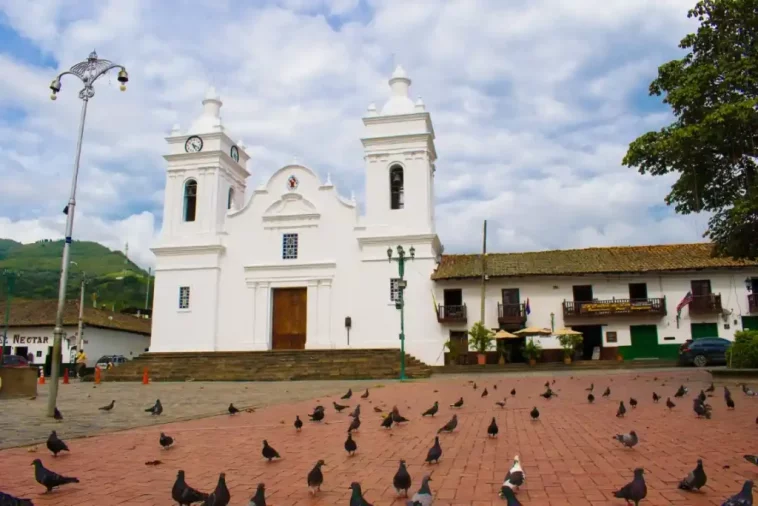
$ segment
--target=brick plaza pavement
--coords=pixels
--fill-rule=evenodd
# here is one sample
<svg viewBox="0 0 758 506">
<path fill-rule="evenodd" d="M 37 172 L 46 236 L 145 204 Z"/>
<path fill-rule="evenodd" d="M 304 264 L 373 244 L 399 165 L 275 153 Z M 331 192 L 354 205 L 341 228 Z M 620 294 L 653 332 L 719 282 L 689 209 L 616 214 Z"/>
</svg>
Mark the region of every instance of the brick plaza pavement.
<svg viewBox="0 0 758 506">
<path fill-rule="evenodd" d="M 346 412 L 336 414 L 330 403 L 340 395 L 278 405 L 233 417 L 225 416 L 140 428 L 83 439 L 67 439 L 66 421 L 56 427 L 60 436 L 68 441 L 72 453 L 54 459 L 41 445 L 35 453 L 21 447 L 0 452 L 0 490 L 32 498 L 37 505 L 170 505 L 170 490 L 178 469 L 185 469 L 188 483 L 201 490 L 212 491 L 219 472 L 226 472 L 233 505 L 246 505 L 258 482 L 266 483 L 268 504 L 279 506 L 331 506 L 348 504 L 350 481 L 361 482 L 366 499 L 375 505 L 404 504 L 395 498 L 391 483 L 400 458 L 406 460 L 416 490 L 424 473 L 433 472 L 431 485 L 437 506 L 486 506 L 504 504 L 496 494 L 515 454 L 520 454 L 527 482 L 518 495 L 524 506 L 624 505 L 624 500 L 612 499 L 612 492 L 632 479 L 632 468 L 645 467 L 649 493 L 642 505 L 718 505 L 741 488 L 743 480 L 758 478 L 758 468 L 742 460 L 742 453 L 758 453 L 758 399 L 745 397 L 737 387 L 730 384 L 737 406 L 734 412 L 727 412 L 720 384 L 710 401 L 715 411 L 711 420 L 697 420 L 692 410 L 692 397 L 711 380 L 707 373 L 690 369 L 673 372 L 628 372 L 623 374 L 555 376 L 558 398 L 546 400 L 538 396 L 548 376 L 521 377 L 499 376 L 441 377 L 372 389 L 368 400 L 359 399 L 359 386 L 349 404 L 361 403 L 363 425 L 355 438 L 359 447 L 355 457 L 348 457 L 343 448 L 349 418 Z M 456 432 L 440 436 L 443 453 L 440 464 L 429 467 L 422 464 L 435 433 L 455 412 L 447 406 L 461 396 L 465 399 Z M 36 457 L 55 472 L 79 477 L 82 481 L 46 495 L 35 481 L 30 463 Z M 677 491 L 677 484 L 695 465 L 697 458 L 703 458 L 709 481 L 701 494 Z M 382 416 L 372 410 L 377 405 L 389 410 L 395 403 L 410 423 L 387 431 L 378 427 Z M 305 477 L 317 459 L 325 460 L 325 482 L 319 497 L 309 497 Z M 635 429 L 641 440 L 636 449 L 624 449 L 611 438 L 615 433 Z M 284 456 L 280 462 L 266 463 L 259 452 L 264 438 Z M 318 402 L 327 408 L 326 420 L 320 424 L 308 422 L 306 415 Z M 157 441 L 161 429 L 178 441 L 168 452 L 160 449 Z M 487 439 L 486 428 L 494 415 L 501 431 L 496 440 Z M 439 399 L 441 412 L 432 420 L 418 415 Z M 681 400 L 672 397 L 680 382 L 689 387 L 691 393 Z M 588 405 L 584 388 L 594 381 L 596 404 Z M 306 422 L 302 433 L 296 433 L 291 425 L 297 413 Z M 625 418 L 615 418 L 618 401 L 623 399 L 629 410 Z M 541 411 L 540 421 L 532 423 L 528 413 L 535 404 Z M 678 404 L 671 413 L 664 407 L 667 395 Z M 508 396 L 507 407 L 501 411 L 493 402 Z M 664 397 L 657 406 L 651 401 L 653 390 Z M 635 410 L 627 405 L 630 394 L 640 402 Z M 218 399 L 198 397 L 197 403 L 221 403 Z M 605 386 L 612 388 L 610 399 L 600 398 Z M 144 462 L 157 459 L 163 463 L 153 468 Z M 477 381 L 480 387 L 474 392 L 470 381 Z M 486 385 L 489 397 L 479 397 Z M 512 398 L 508 393 L 514 386 L 518 393 Z"/>
</svg>

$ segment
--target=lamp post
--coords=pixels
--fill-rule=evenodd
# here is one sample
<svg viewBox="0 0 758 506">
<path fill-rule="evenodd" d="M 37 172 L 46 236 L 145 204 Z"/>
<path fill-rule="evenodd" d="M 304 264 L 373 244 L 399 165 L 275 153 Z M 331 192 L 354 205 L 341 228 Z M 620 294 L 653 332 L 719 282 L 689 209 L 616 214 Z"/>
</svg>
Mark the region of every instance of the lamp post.
<svg viewBox="0 0 758 506">
<path fill-rule="evenodd" d="M 398 272 L 399 276 L 398 287 L 398 297 L 395 303 L 396 309 L 400 310 L 400 320 L 401 330 L 399 335 L 401 350 L 401 358 L 400 381 L 406 380 L 405 369 L 405 352 L 404 343 L 405 339 L 404 324 L 404 291 L 407 286 L 407 283 L 404 278 L 405 268 L 406 254 L 402 246 L 398 245 L 396 249 L 397 253 L 397 257 L 393 257 L 393 251 L 391 247 L 387 249 L 387 254 L 390 264 L 394 259 L 398 264 Z M 410 258 L 412 261 L 415 257 L 415 249 L 412 245 L 409 250 Z"/>
<path fill-rule="evenodd" d="M 84 86 L 79 92 L 79 97 L 83 102 L 81 112 L 74 166 L 74 170 L 69 200 L 64 212 L 67 216 L 65 234 L 65 239 L 62 256 L 62 267 L 59 286 L 58 301 L 55 323 L 51 375 L 50 394 L 48 398 L 47 415 L 53 417 L 57 401 L 58 381 L 60 374 L 61 347 L 64 334 L 63 325 L 63 314 L 65 303 L 66 291 L 73 226 L 76 192 L 84 128 L 88 102 L 95 95 L 94 82 L 113 68 L 120 68 L 117 79 L 121 83 L 120 90 L 125 92 L 128 75 L 124 67 L 107 60 L 99 59 L 94 50 L 85 61 L 76 64 L 67 71 L 61 73 L 51 82 L 50 87 L 52 93 L 50 99 L 55 100 L 61 89 L 61 78 L 66 75 L 72 75 L 80 79 Z"/>
<path fill-rule="evenodd" d="M 12 295 L 17 273 L 11 270 L 5 269 L 3 271 L 3 275 L 6 279 L 7 287 L 6 298 L 6 302 L 2 343 L 0 347 L 0 366 L 3 362 L 4 352 L 7 340 L 7 334 L 8 330 Z"/>
<path fill-rule="evenodd" d="M 82 277 L 81 281 L 80 296 L 79 312 L 78 317 L 78 332 L 77 353 L 82 351 L 83 345 L 83 318 L 84 302 L 84 298 L 86 279 L 86 272 L 81 270 Z M 77 262 L 71 260 L 70 264 L 73 264 L 79 266 Z"/>
</svg>

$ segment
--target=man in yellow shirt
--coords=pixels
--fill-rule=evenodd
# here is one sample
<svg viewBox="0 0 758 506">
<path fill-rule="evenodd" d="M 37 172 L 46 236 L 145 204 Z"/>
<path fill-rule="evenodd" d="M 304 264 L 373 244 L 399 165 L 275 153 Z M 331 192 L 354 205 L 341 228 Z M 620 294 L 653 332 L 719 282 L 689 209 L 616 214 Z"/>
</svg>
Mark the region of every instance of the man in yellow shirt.
<svg viewBox="0 0 758 506">
<path fill-rule="evenodd" d="M 86 366 L 87 356 L 83 349 L 78 352 L 76 359 L 76 364 L 78 377 L 81 379 L 83 376 L 84 370 Z"/>
</svg>

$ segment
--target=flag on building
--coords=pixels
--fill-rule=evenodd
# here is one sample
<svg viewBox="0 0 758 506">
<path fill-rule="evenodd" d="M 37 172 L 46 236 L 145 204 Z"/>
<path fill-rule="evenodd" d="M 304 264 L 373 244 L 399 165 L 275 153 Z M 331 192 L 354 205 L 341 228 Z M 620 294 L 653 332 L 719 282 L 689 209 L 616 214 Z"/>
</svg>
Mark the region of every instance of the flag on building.
<svg viewBox="0 0 758 506">
<path fill-rule="evenodd" d="M 683 308 L 691 303 L 693 299 L 692 293 L 691 292 L 687 292 L 687 293 L 684 297 L 679 303 L 676 308 L 677 312 L 677 316 L 679 316 Z"/>
<path fill-rule="evenodd" d="M 530 302 L 529 298 L 527 298 L 525 306 L 525 312 L 527 316 L 531 313 Z"/>
</svg>

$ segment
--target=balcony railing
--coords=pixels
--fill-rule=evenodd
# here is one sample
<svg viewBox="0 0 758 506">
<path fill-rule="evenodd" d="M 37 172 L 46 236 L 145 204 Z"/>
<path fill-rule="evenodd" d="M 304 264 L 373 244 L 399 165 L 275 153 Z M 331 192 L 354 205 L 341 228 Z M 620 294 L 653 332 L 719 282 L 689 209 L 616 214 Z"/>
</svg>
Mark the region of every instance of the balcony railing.
<svg viewBox="0 0 758 506">
<path fill-rule="evenodd" d="M 593 300 L 595 301 L 563 301 L 563 314 L 565 318 L 580 317 L 636 316 L 637 315 L 645 315 L 662 316 L 666 314 L 666 298 L 629 299 Z"/>
<path fill-rule="evenodd" d="M 524 303 L 508 304 L 498 303 L 498 324 L 512 324 L 522 326 L 526 321 L 527 317 Z"/>
<path fill-rule="evenodd" d="M 437 310 L 437 318 L 439 323 L 467 323 L 467 308 L 465 304 L 461 305 L 447 305 L 439 304 Z"/>
<path fill-rule="evenodd" d="M 758 313 L 758 293 L 753 293 L 748 295 L 748 304 L 749 312 L 752 313 Z"/>
<path fill-rule="evenodd" d="M 720 294 L 707 294 L 709 295 L 694 296 L 689 305 L 689 313 L 691 314 L 704 315 L 717 314 L 722 312 L 722 303 Z"/>
</svg>

